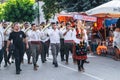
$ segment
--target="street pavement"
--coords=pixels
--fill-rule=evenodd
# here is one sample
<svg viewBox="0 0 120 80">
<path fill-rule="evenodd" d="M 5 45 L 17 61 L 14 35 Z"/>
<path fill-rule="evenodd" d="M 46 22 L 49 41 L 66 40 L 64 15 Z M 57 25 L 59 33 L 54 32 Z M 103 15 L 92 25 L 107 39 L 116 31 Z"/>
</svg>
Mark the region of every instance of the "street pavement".
<svg viewBox="0 0 120 80">
<path fill-rule="evenodd" d="M 114 61 L 112 58 L 108 57 L 99 56 L 93 55 L 88 55 L 88 59 L 87 60 L 91 62 L 88 64 L 85 63 L 85 72 L 78 72 L 77 67 L 77 65 L 73 63 L 72 57 L 70 54 L 69 63 L 70 64 L 66 65 L 65 62 L 61 62 L 60 57 L 59 55 L 58 58 L 58 65 L 59 65 L 56 69 L 52 64 L 52 56 L 50 53 L 50 55 L 47 59 L 46 63 L 41 63 L 41 57 L 38 62 L 39 67 L 37 71 L 34 71 L 33 69 L 33 65 L 31 65 L 27 64 L 27 61 L 26 56 L 25 54 L 24 61 L 24 62 L 21 67 L 22 69 L 22 71 L 20 75 L 16 75 L 15 72 L 15 67 L 14 63 L 5 68 L 2 66 L 4 66 L 4 62 L 3 61 L 0 70 L 0 80 L 120 80 L 120 61 Z"/>
</svg>

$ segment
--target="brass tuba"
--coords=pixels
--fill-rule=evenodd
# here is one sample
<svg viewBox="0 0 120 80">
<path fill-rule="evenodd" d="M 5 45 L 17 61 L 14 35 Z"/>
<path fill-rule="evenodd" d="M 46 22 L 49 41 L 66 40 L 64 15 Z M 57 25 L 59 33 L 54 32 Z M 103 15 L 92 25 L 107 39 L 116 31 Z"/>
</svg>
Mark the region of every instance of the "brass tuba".
<svg viewBox="0 0 120 80">
<path fill-rule="evenodd" d="M 45 31 L 51 24 L 52 23 L 48 23 L 42 30 L 43 31 Z"/>
<path fill-rule="evenodd" d="M 7 27 L 6 29 L 5 27 L 4 33 L 8 31 L 7 30 L 13 25 L 12 21 Z"/>
<path fill-rule="evenodd" d="M 31 26 L 29 27 L 26 29 L 25 29 L 24 33 L 28 33 L 26 32 L 31 29 Z"/>
<path fill-rule="evenodd" d="M 47 39 L 48 35 L 47 37 L 47 33 L 45 33 L 45 31 L 51 24 L 52 23 L 48 23 L 41 31 L 45 34 L 40 37 L 42 39 L 40 40 L 44 40 Z"/>
<path fill-rule="evenodd" d="M 28 28 L 24 30 L 24 33 L 28 33 L 26 32 L 31 29 L 31 26 L 29 22 L 28 26 L 30 26 Z"/>
</svg>

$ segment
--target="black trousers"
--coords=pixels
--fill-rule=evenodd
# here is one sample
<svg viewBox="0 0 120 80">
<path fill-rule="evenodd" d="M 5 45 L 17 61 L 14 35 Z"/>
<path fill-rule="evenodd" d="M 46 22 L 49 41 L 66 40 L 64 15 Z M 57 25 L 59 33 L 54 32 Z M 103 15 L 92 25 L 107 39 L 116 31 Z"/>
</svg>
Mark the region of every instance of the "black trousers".
<svg viewBox="0 0 120 80">
<path fill-rule="evenodd" d="M 3 50 L 4 49 L 0 49 L 0 65 L 3 59 L 3 53 L 4 55 Z"/>
<path fill-rule="evenodd" d="M 71 43 L 64 43 L 65 45 L 65 52 L 66 58 L 66 62 L 68 62 L 69 54 L 69 50 L 72 54 L 73 50 L 73 44 Z"/>
<path fill-rule="evenodd" d="M 8 58 L 6 49 L 7 43 L 7 41 L 4 41 L 4 45 L 3 49 L 4 53 L 3 51 L 4 55 L 4 60 L 6 65 L 8 60 L 7 56 Z"/>
<path fill-rule="evenodd" d="M 29 47 L 30 48 L 26 49 L 26 44 L 24 42 L 24 53 L 26 52 L 27 58 L 29 63 L 30 61 L 32 52 L 31 49 L 31 45 L 30 47 L 31 43 L 29 41 L 28 43 Z M 23 53 L 23 55 L 24 58 L 24 54 Z"/>
<path fill-rule="evenodd" d="M 41 42 L 42 46 L 41 56 L 41 60 L 43 64 L 44 63 L 46 58 L 46 51 L 45 47 L 46 49 L 46 44 L 43 42 Z"/>
<path fill-rule="evenodd" d="M 15 61 L 16 71 L 19 71 L 20 70 L 20 66 L 23 59 L 24 49 L 23 47 L 18 47 L 20 48 L 16 47 L 15 47 L 13 55 L 14 55 Z"/>
<path fill-rule="evenodd" d="M 64 38 L 61 38 L 60 41 L 60 51 L 61 61 L 64 60 L 65 50 L 64 42 Z"/>
<path fill-rule="evenodd" d="M 41 42 L 42 44 L 42 48 L 41 57 L 41 61 L 44 62 L 46 61 L 46 57 L 48 53 L 49 55 L 49 42 L 47 41 L 45 42 Z"/>
<path fill-rule="evenodd" d="M 77 60 L 77 64 L 79 69 L 80 67 L 83 68 L 84 68 L 84 66 L 85 60 Z"/>
<path fill-rule="evenodd" d="M 46 46 L 45 49 L 46 47 L 45 51 L 46 49 L 46 53 L 49 57 L 49 52 L 50 40 L 49 40 L 45 42 Z"/>
<path fill-rule="evenodd" d="M 7 58 L 8 62 L 11 57 L 12 57 L 13 60 L 14 58 L 14 54 L 13 56 L 14 48 L 13 44 L 10 44 L 9 49 L 8 60 Z"/>
</svg>

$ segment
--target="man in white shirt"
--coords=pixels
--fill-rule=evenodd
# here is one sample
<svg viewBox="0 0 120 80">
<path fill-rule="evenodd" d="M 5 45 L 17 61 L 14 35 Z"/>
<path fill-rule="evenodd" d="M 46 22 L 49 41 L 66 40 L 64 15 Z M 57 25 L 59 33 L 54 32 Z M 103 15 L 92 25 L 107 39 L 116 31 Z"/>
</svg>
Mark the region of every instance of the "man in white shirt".
<svg viewBox="0 0 120 80">
<path fill-rule="evenodd" d="M 65 57 L 64 59 L 65 55 L 65 51 L 64 42 L 64 37 L 62 33 L 66 27 L 66 24 L 63 20 L 60 24 L 59 29 L 61 34 L 60 35 L 60 51 L 61 61 L 65 61 Z"/>
<path fill-rule="evenodd" d="M 24 25 L 24 29 L 22 29 L 25 33 L 26 34 L 26 38 L 28 42 L 29 48 L 27 50 L 25 47 L 25 51 L 27 55 L 28 60 L 28 64 L 32 64 L 31 60 L 30 62 L 31 58 L 31 54 L 30 43 L 31 43 L 29 35 L 31 32 L 31 28 L 28 23 L 25 23 Z M 24 44 L 24 46 L 25 46 L 25 45 Z"/>
<path fill-rule="evenodd" d="M 53 65 L 56 67 L 58 67 L 57 58 L 58 53 L 60 49 L 60 32 L 57 28 L 55 23 L 53 23 L 55 22 L 51 23 L 52 25 L 52 29 L 48 32 L 49 38 L 50 36 L 50 41 L 51 49 L 53 57 Z"/>
<path fill-rule="evenodd" d="M 49 37 L 47 33 L 49 30 L 47 27 L 45 30 L 41 30 L 40 33 L 40 37 L 42 45 L 42 50 L 41 57 L 42 63 L 45 63 L 46 60 L 47 62 L 46 57 L 47 56 L 49 56 L 49 44 L 50 40 L 49 42 Z"/>
<path fill-rule="evenodd" d="M 3 58 L 3 53 L 4 55 L 3 51 L 4 41 L 4 37 L 3 32 L 0 28 L 0 65 L 1 67 L 1 63 Z"/>
<path fill-rule="evenodd" d="M 70 50 L 72 54 L 73 52 L 73 46 L 75 34 L 76 33 L 74 29 L 72 31 L 72 28 L 70 24 L 71 23 L 66 23 L 66 28 L 63 32 L 64 40 L 65 50 L 66 60 L 66 64 L 68 64 L 69 52 Z"/>
<path fill-rule="evenodd" d="M 36 69 L 40 66 L 37 65 L 38 58 L 40 53 L 41 48 L 42 48 L 40 40 L 40 31 L 38 29 L 37 31 L 36 24 L 33 24 L 31 25 L 32 29 L 29 35 L 31 43 L 31 48 L 32 54 L 33 60 L 32 58 L 34 69 L 34 70 L 38 70 Z"/>
<path fill-rule="evenodd" d="M 5 63 L 4 67 L 7 67 L 8 58 L 6 50 L 6 47 L 7 41 L 9 37 L 11 31 L 9 27 L 6 31 L 6 29 L 8 26 L 6 22 L 3 22 L 2 26 L 2 30 L 4 35 L 4 49 L 3 47 L 4 51 L 4 59 Z"/>
</svg>

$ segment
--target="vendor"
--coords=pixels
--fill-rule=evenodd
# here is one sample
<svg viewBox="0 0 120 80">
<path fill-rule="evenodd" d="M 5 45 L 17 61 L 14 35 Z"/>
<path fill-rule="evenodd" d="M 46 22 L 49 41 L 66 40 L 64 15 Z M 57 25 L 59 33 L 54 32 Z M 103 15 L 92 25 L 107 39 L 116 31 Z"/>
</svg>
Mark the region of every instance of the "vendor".
<svg viewBox="0 0 120 80">
<path fill-rule="evenodd" d="M 120 61 L 120 27 L 116 27 L 113 33 L 113 46 L 115 50 L 115 54 L 114 59 L 118 61 L 119 59 Z"/>
</svg>

